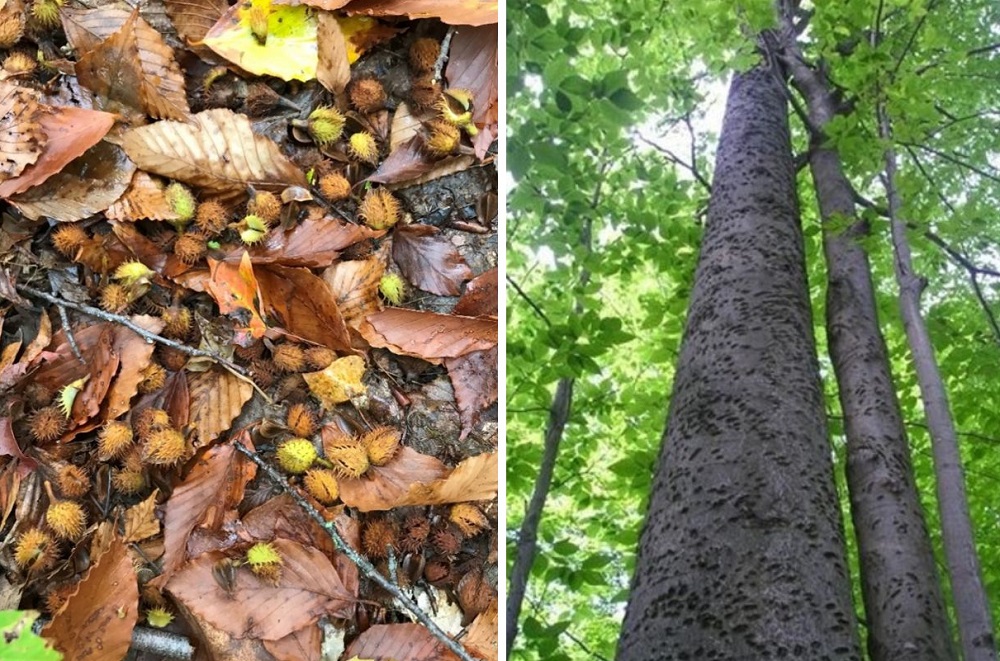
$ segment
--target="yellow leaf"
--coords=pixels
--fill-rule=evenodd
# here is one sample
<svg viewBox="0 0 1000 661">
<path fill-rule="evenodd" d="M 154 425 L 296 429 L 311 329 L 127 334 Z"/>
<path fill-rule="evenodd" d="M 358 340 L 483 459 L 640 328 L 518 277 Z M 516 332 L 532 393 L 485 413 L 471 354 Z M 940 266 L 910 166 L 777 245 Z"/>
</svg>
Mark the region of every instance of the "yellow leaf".
<svg viewBox="0 0 1000 661">
<path fill-rule="evenodd" d="M 336 404 L 348 401 L 353 397 L 366 393 L 365 388 L 361 381 L 365 367 L 364 360 L 358 356 L 350 356 L 337 359 L 326 368 L 319 372 L 307 373 L 303 375 L 312 393 L 318 397 L 325 408 L 329 410 Z"/>
<path fill-rule="evenodd" d="M 240 2 L 230 8 L 211 29 L 202 42 L 219 55 L 253 74 L 274 76 L 286 80 L 308 81 L 315 78 L 318 64 L 317 21 L 314 11 L 305 5 L 292 6 L 278 5 L 271 7 L 267 21 L 266 41 L 262 44 L 251 28 L 251 4 Z"/>
</svg>

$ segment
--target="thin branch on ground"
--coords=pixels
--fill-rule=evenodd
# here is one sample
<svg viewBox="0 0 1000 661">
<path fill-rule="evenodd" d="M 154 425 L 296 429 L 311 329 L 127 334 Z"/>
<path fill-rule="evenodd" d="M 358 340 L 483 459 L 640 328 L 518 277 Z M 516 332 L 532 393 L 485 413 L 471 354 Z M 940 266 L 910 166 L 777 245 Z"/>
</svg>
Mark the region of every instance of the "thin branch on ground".
<svg viewBox="0 0 1000 661">
<path fill-rule="evenodd" d="M 541 309 L 523 290 L 516 281 L 508 275 L 505 275 L 506 280 L 529 305 L 540 318 L 545 322 L 547 326 L 552 327 L 552 323 Z"/>
<path fill-rule="evenodd" d="M 440 81 L 443 69 L 448 59 L 451 42 L 456 31 L 455 27 L 450 27 L 440 45 L 440 51 L 433 69 L 433 80 Z"/>
<path fill-rule="evenodd" d="M 343 554 L 360 569 L 363 574 L 388 592 L 444 645 L 464 661 L 477 661 L 468 651 L 445 632 L 414 602 L 406 595 L 400 587 L 386 578 L 365 558 L 347 544 L 336 528 L 335 522 L 326 520 L 318 510 L 271 465 L 256 453 L 237 441 L 232 444 L 234 448 L 252 461 L 289 495 L 304 512 L 324 529 L 330 537 L 336 549 Z"/>
<path fill-rule="evenodd" d="M 86 363 L 71 328 L 71 324 L 65 307 L 57 304 L 56 306 L 69 344 L 72 352 L 79 362 Z"/>
</svg>

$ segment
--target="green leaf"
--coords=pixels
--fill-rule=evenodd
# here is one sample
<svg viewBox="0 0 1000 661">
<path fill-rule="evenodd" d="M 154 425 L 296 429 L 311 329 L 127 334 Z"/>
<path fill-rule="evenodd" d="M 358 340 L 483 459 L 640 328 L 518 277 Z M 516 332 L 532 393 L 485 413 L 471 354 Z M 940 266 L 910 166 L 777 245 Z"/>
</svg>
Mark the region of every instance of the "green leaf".
<svg viewBox="0 0 1000 661">
<path fill-rule="evenodd" d="M 41 613 L 37 611 L 7 611 L 0 611 L 0 659 L 12 661 L 60 661 L 63 657 L 59 652 L 51 648 L 45 639 L 32 632 L 32 625 Z"/>
</svg>

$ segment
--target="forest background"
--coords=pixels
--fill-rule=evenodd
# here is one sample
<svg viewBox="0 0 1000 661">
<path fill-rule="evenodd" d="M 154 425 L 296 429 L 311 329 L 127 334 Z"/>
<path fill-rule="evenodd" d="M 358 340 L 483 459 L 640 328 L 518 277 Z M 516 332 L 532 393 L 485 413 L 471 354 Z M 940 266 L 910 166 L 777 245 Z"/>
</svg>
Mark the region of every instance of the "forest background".
<svg viewBox="0 0 1000 661">
<path fill-rule="evenodd" d="M 742 35 L 741 24 L 766 27 L 774 13 L 769 1 L 742 3 L 738 14 L 729 2 L 651 2 L 511 3 L 508 13 L 508 208 L 507 431 L 508 574 L 516 598 L 519 579 L 514 563 L 533 545 L 525 512 L 541 513 L 512 658 L 613 658 L 634 566 L 635 549 L 659 446 L 704 221 L 721 103 L 729 75 L 754 64 L 753 42 Z M 996 84 L 1000 77 L 1000 10 L 990 2 L 858 1 L 819 4 L 806 34 L 810 55 L 824 57 L 844 99 L 855 104 L 855 113 L 836 119 L 827 131 L 857 189 L 872 206 L 863 211 L 873 230 L 863 244 L 871 259 L 879 313 L 912 450 L 915 473 L 946 594 L 950 591 L 941 550 L 931 451 L 917 382 L 900 318 L 888 222 L 877 210 L 886 204 L 881 182 L 882 148 L 870 104 L 874 80 L 893 69 L 891 96 L 900 164 L 899 180 L 917 271 L 930 280 L 922 303 L 959 432 L 971 513 L 994 621 L 1000 613 L 1000 531 L 995 494 L 1000 483 L 1000 332 L 996 320 L 1000 286 L 1000 228 L 995 213 L 1000 173 Z M 815 196 L 807 169 L 801 169 L 799 185 L 814 321 L 859 618 L 863 618 L 855 547 L 843 474 L 845 443 L 841 413 L 824 331 L 826 276 Z M 799 155 L 808 149 L 808 135 L 793 114 L 793 147 Z M 876 17 L 883 17 L 884 39 L 877 48 L 864 41 Z"/>
</svg>

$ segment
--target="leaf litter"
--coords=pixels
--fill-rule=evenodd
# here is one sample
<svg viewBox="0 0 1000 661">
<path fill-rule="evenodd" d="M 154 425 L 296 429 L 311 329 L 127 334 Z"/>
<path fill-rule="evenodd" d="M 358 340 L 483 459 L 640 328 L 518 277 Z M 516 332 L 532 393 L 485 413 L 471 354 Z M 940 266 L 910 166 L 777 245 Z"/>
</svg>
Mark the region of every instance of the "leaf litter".
<svg viewBox="0 0 1000 661">
<path fill-rule="evenodd" d="M 497 134 L 497 3 L 311 0 L 290 3 L 157 0 L 142 5 L 36 0 L 30 7 L 12 0 L 0 9 L 13 33 L 0 70 L 0 198 L 8 203 L 0 233 L 0 523 L 0 560 L 12 605 L 40 613 L 41 633 L 68 660 L 161 659 L 149 649 L 168 640 L 207 659 L 319 659 L 324 648 L 349 658 L 497 658 L 497 266 L 495 141 Z"/>
</svg>

